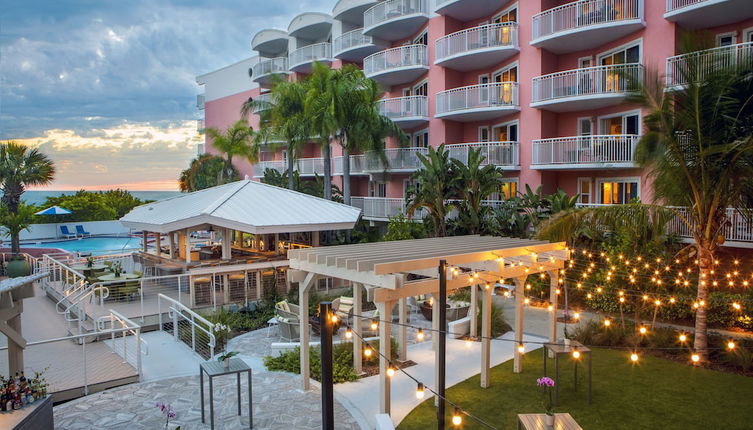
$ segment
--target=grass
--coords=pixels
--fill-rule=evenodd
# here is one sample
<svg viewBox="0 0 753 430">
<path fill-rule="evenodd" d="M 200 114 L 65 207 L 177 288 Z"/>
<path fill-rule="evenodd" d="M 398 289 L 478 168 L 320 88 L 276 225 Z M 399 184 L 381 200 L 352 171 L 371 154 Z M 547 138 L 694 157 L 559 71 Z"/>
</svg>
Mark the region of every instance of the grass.
<svg viewBox="0 0 753 430">
<path fill-rule="evenodd" d="M 638 364 L 630 364 L 627 352 L 601 349 L 593 351 L 593 403 L 589 405 L 586 398 L 585 367 L 581 364 L 578 372 L 579 384 L 577 392 L 573 392 L 572 364 L 569 358 L 560 359 L 560 376 L 561 382 L 557 412 L 568 412 L 586 430 L 650 429 L 751 429 L 753 425 L 753 378 L 694 367 L 643 354 Z M 446 390 L 448 399 L 499 429 L 513 429 L 517 426 L 516 415 L 520 413 L 544 413 L 543 394 L 536 386 L 535 380 L 543 375 L 542 354 L 540 349 L 526 354 L 524 361 L 524 373 L 513 374 L 511 360 L 494 367 L 491 372 L 492 384 L 488 389 L 480 388 L 478 374 Z M 424 429 L 436 426 L 436 409 L 431 399 L 424 402 L 410 413 L 399 426 L 399 430 Z M 486 428 L 466 416 L 460 428 L 469 429 Z M 452 428 L 449 417 L 453 407 L 448 407 L 448 428 Z"/>
</svg>

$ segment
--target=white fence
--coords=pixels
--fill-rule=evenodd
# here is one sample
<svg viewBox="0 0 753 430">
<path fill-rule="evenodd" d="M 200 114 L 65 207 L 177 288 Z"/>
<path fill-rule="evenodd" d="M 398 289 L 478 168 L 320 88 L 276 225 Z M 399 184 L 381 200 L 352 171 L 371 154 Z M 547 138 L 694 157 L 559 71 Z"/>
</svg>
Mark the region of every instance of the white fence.
<svg viewBox="0 0 753 430">
<path fill-rule="evenodd" d="M 267 59 L 263 59 L 252 67 L 252 71 L 254 79 L 256 79 L 262 76 L 278 73 L 288 73 L 288 62 L 287 58 L 283 57 L 276 57 L 278 58 Z"/>
<path fill-rule="evenodd" d="M 567 164 L 619 163 L 634 163 L 634 155 L 639 136 L 635 135 L 598 135 L 594 136 L 582 136 L 533 140 L 532 165 Z"/>
<path fill-rule="evenodd" d="M 667 86 L 672 87 L 684 85 L 690 80 L 701 81 L 710 73 L 735 66 L 753 63 L 753 42 L 747 42 L 738 44 L 710 49 L 671 57 L 667 59 L 666 73 L 667 77 Z"/>
<path fill-rule="evenodd" d="M 436 44 L 436 60 L 440 61 L 446 58 L 478 50 L 482 50 L 495 47 L 506 47 L 517 48 L 518 44 L 518 24 L 513 22 L 506 23 L 497 23 L 479 26 L 459 31 L 437 39 Z"/>
<path fill-rule="evenodd" d="M 366 57 L 363 62 L 365 76 L 370 77 L 394 69 L 398 69 L 413 66 L 428 66 L 428 50 L 426 45 L 420 44 L 402 46 L 381 51 Z"/>
<path fill-rule="evenodd" d="M 344 51 L 357 47 L 374 44 L 372 37 L 363 34 L 363 28 L 359 28 L 345 33 L 334 39 L 333 53 L 336 55 Z"/>
<path fill-rule="evenodd" d="M 491 108 L 505 106 L 519 106 L 518 89 L 518 82 L 498 82 L 500 83 L 481 84 L 451 89 L 437 93 L 436 100 L 436 113 L 440 114 L 458 111 L 483 108 Z"/>
<path fill-rule="evenodd" d="M 331 44 L 327 42 L 323 42 L 302 47 L 291 52 L 288 57 L 288 64 L 290 69 L 292 69 L 299 65 L 312 62 L 318 60 L 330 60 L 332 57 Z"/>
<path fill-rule="evenodd" d="M 407 96 L 403 97 L 390 98 L 379 100 L 378 105 L 379 113 L 393 120 L 405 118 L 428 117 L 428 98 L 425 96 Z"/>
<path fill-rule="evenodd" d="M 428 0 L 386 0 L 378 3 L 364 12 L 364 28 L 372 27 L 384 22 L 394 19 L 409 15 L 418 14 L 428 14 Z"/>
<path fill-rule="evenodd" d="M 629 20 L 643 19 L 643 0 L 580 0 L 547 10 L 532 17 L 533 30 L 532 35 L 533 40 L 552 35 L 558 33 L 585 27 Z"/>
<path fill-rule="evenodd" d="M 633 63 L 583 68 L 555 73 L 534 78 L 532 99 L 533 103 L 563 98 L 596 95 L 601 95 L 613 93 L 625 93 L 638 88 L 638 84 L 643 81 L 644 69 L 641 64 Z"/>
<path fill-rule="evenodd" d="M 520 165 L 519 154 L 519 146 L 518 142 L 504 141 L 486 142 L 466 143 L 446 145 L 445 147 L 449 152 L 450 157 L 458 160 L 465 164 L 468 162 L 468 154 L 471 149 L 481 149 L 481 155 L 486 158 L 481 165 L 508 166 L 515 167 Z"/>
<path fill-rule="evenodd" d="M 666 12 L 671 12 L 675 10 L 705 2 L 710 0 L 666 0 Z"/>
</svg>

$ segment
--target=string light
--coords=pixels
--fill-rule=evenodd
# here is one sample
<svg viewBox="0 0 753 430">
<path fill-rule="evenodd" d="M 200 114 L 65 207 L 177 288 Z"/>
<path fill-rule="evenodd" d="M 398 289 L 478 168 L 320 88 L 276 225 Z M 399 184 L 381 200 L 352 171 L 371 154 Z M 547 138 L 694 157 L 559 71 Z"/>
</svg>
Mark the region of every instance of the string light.
<svg viewBox="0 0 753 430">
<path fill-rule="evenodd" d="M 647 332 L 648 331 L 646 327 L 642 326 L 643 327 L 640 327 L 639 331 L 640 333 L 645 335 Z"/>
<path fill-rule="evenodd" d="M 350 327 L 347 327 L 345 333 L 346 340 L 347 339 L 351 339 L 353 334 L 353 333 Z"/>
<path fill-rule="evenodd" d="M 387 368 L 386 373 L 388 377 L 393 377 L 395 373 L 395 368 L 391 365 L 390 364 Z"/>
<path fill-rule="evenodd" d="M 579 312 L 575 312 L 573 315 L 573 317 L 576 321 L 577 320 L 580 318 L 580 314 Z"/>
<path fill-rule="evenodd" d="M 691 361 L 696 364 L 700 362 L 700 356 L 697 354 L 695 353 L 691 355 Z"/>
<path fill-rule="evenodd" d="M 683 333 L 679 335 L 679 340 L 682 344 L 683 343 L 687 341 L 687 335 Z"/>
<path fill-rule="evenodd" d="M 459 426 L 462 422 L 462 418 L 460 414 L 461 413 L 459 408 L 455 407 L 454 412 L 452 418 L 452 424 L 455 426 Z"/>
<path fill-rule="evenodd" d="M 580 352 L 577 349 L 572 352 L 572 357 L 577 360 L 580 356 Z"/>
<path fill-rule="evenodd" d="M 423 399 L 425 394 L 424 390 L 424 386 L 423 383 L 418 382 L 417 387 L 415 394 L 416 398 L 420 400 L 421 399 Z"/>
<path fill-rule="evenodd" d="M 377 330 L 378 326 L 378 322 L 376 320 L 372 320 L 370 324 L 371 331 L 372 330 Z"/>
<path fill-rule="evenodd" d="M 525 347 L 522 343 L 518 345 L 517 349 L 520 354 L 524 354 L 525 352 Z"/>
<path fill-rule="evenodd" d="M 729 341 L 727 344 L 727 348 L 730 350 L 734 350 L 736 345 L 735 344 L 733 341 Z"/>
<path fill-rule="evenodd" d="M 330 318 L 332 323 L 337 323 L 338 321 L 338 316 L 334 314 L 332 314 Z"/>
<path fill-rule="evenodd" d="M 416 334 L 417 341 L 418 340 L 420 341 L 424 340 L 425 334 L 424 336 L 423 330 L 419 328 Z"/>
<path fill-rule="evenodd" d="M 609 327 L 611 325 L 611 321 L 609 319 L 605 319 L 603 322 L 603 323 L 605 327 Z"/>
<path fill-rule="evenodd" d="M 740 304 L 736 302 L 734 302 L 733 301 L 732 306 L 734 309 L 739 311 L 742 308 Z"/>
<path fill-rule="evenodd" d="M 632 353 L 630 357 L 631 361 L 635 363 L 636 362 L 639 360 L 639 357 L 637 353 Z"/>
<path fill-rule="evenodd" d="M 364 356 L 368 358 L 372 356 L 373 352 L 371 348 L 372 347 L 366 347 L 368 348 L 364 349 Z"/>
</svg>

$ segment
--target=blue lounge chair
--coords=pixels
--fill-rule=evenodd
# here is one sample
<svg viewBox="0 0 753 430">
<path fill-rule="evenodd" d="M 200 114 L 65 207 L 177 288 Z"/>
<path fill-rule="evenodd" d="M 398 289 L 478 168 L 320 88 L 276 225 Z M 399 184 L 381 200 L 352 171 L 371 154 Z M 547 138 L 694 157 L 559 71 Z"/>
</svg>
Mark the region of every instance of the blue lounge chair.
<svg viewBox="0 0 753 430">
<path fill-rule="evenodd" d="M 60 226 L 60 230 L 63 236 L 65 236 L 65 238 L 77 237 L 77 235 L 69 231 L 68 227 L 63 225 L 64 226 Z"/>
<path fill-rule="evenodd" d="M 82 225 L 76 225 L 75 228 L 78 235 L 85 236 L 89 236 L 92 234 L 86 231 L 85 231 Z"/>
</svg>

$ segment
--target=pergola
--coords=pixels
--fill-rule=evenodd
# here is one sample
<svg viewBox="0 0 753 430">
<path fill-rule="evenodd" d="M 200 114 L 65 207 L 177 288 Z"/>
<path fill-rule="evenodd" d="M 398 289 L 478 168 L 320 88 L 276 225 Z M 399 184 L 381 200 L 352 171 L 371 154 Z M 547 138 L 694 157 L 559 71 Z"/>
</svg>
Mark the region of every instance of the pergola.
<svg viewBox="0 0 753 430">
<path fill-rule="evenodd" d="M 431 294 L 437 304 L 439 289 L 439 266 L 441 259 L 447 262 L 446 285 L 448 294 L 459 288 L 471 286 L 471 335 L 475 335 L 475 324 L 479 290 L 482 297 L 481 356 L 481 386 L 487 388 L 490 383 L 491 289 L 480 286 L 511 278 L 515 285 L 515 340 L 518 345 L 523 343 L 523 312 L 525 280 L 531 274 L 548 273 L 550 278 L 550 301 L 556 310 L 559 275 L 568 257 L 568 251 L 564 242 L 554 243 L 523 239 L 472 235 L 466 236 L 383 242 L 292 250 L 288 253 L 291 280 L 299 282 L 301 353 L 301 371 L 304 389 L 309 389 L 309 335 L 308 302 L 309 290 L 319 276 L 340 278 L 352 282 L 354 294 L 353 319 L 354 343 L 354 368 L 360 373 L 362 365 L 361 315 L 362 291 L 366 289 L 370 300 L 376 304 L 381 320 L 379 324 L 380 374 L 380 413 L 390 414 L 390 381 L 385 374 L 390 361 L 391 315 L 395 305 L 399 305 L 399 354 L 401 359 L 407 359 L 407 317 L 406 298 L 421 295 Z M 549 322 L 549 341 L 556 341 L 556 312 L 551 312 Z M 514 370 L 517 374 L 522 371 L 521 353 L 515 347 Z M 439 306 L 433 306 L 432 329 L 439 330 Z M 436 336 L 432 336 L 436 363 L 438 363 Z"/>
<path fill-rule="evenodd" d="M 23 354 L 28 342 L 22 337 L 21 316 L 23 309 L 23 299 L 33 297 L 34 293 L 33 282 L 50 275 L 48 272 L 41 272 L 32 275 L 7 279 L 0 281 L 0 332 L 8 338 L 8 375 L 13 375 L 24 370 L 24 363 Z"/>
</svg>

